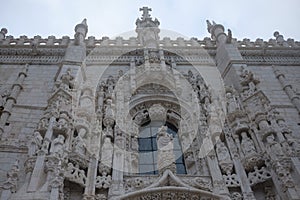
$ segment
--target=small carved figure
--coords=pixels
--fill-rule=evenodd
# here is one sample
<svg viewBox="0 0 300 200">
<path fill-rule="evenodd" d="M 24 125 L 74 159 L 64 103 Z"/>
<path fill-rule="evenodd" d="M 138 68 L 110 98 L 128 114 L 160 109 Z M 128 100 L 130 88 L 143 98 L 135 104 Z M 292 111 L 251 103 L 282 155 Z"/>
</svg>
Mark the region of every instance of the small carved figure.
<svg viewBox="0 0 300 200">
<path fill-rule="evenodd" d="M 279 158 L 283 156 L 284 156 L 284 155 L 281 145 L 277 142 L 276 142 L 273 134 L 272 134 L 268 136 L 267 136 L 266 140 L 271 152 L 269 152 L 273 154 L 278 158 L 279 156 Z"/>
<path fill-rule="evenodd" d="M 63 151 L 63 147 L 65 138 L 63 135 L 58 135 L 58 137 L 53 140 L 51 144 L 51 146 L 50 153 L 54 153 L 60 155 L 62 155 Z"/>
<path fill-rule="evenodd" d="M 250 155 L 256 153 L 256 149 L 255 148 L 254 143 L 248 136 L 246 132 L 242 132 L 241 134 L 242 138 L 241 144 L 242 150 L 245 155 L 245 156 Z"/>
<path fill-rule="evenodd" d="M 111 99 L 107 99 L 106 101 L 105 110 L 105 118 L 114 118 L 114 114 L 112 108 L 112 100 Z"/>
<path fill-rule="evenodd" d="M 110 138 L 109 137 L 105 137 L 104 142 L 102 147 L 101 162 L 105 166 L 110 168 L 112 164 L 113 150 L 113 146 Z"/>
<path fill-rule="evenodd" d="M 17 187 L 17 183 L 19 179 L 19 174 L 18 176 L 19 170 L 19 160 L 16 160 L 14 164 L 13 164 L 11 168 L 7 173 L 7 179 L 4 183 L 4 185 L 9 185 L 9 188 L 4 188 L 6 189 L 10 189 L 12 193 L 16 192 Z"/>
<path fill-rule="evenodd" d="M 228 31 L 226 43 L 231 43 L 232 41 L 232 32 L 229 28 Z"/>
<path fill-rule="evenodd" d="M 196 77 L 192 74 L 194 73 L 190 70 L 189 69 L 187 77 L 190 84 L 194 85 L 194 83 L 195 85 L 197 80 Z"/>
<path fill-rule="evenodd" d="M 248 96 L 254 93 L 257 89 L 256 85 L 260 82 L 257 78 L 255 78 L 253 73 L 247 69 L 242 66 L 241 69 L 241 75 L 240 73 L 241 81 L 241 85 L 244 86 L 244 93 L 247 97 Z"/>
<path fill-rule="evenodd" d="M 109 94 L 112 94 L 115 86 L 115 82 L 113 76 L 109 76 L 107 80 L 106 81 L 107 89 Z"/>
<path fill-rule="evenodd" d="M 74 76 L 72 76 L 71 71 L 71 70 L 72 69 L 68 68 L 65 74 L 62 75 L 60 79 L 61 79 L 60 87 L 66 90 L 73 89 L 74 85 Z"/>
<path fill-rule="evenodd" d="M 289 146 L 294 153 L 299 154 L 300 152 L 300 144 L 299 140 L 295 138 L 290 134 L 285 134 L 285 137 Z"/>
<path fill-rule="evenodd" d="M 231 162 L 230 156 L 229 152 L 227 148 L 223 142 L 219 140 L 216 145 L 216 151 L 218 159 L 221 162 Z"/>
<path fill-rule="evenodd" d="M 86 145 L 83 138 L 85 137 L 86 131 L 84 128 L 81 128 L 79 131 L 78 136 L 75 138 L 73 143 L 73 147 L 75 151 L 76 152 L 81 155 L 85 155 L 86 149 Z"/>
<path fill-rule="evenodd" d="M 230 92 L 229 91 L 226 95 L 227 101 L 227 112 L 230 113 L 235 112 L 238 108 L 239 110 L 239 107 L 236 97 Z"/>
<path fill-rule="evenodd" d="M 42 146 L 43 137 L 41 135 L 39 131 L 35 131 L 33 135 L 33 137 L 29 145 L 28 152 L 29 155 L 32 156 L 36 155 L 37 152 Z"/>
</svg>

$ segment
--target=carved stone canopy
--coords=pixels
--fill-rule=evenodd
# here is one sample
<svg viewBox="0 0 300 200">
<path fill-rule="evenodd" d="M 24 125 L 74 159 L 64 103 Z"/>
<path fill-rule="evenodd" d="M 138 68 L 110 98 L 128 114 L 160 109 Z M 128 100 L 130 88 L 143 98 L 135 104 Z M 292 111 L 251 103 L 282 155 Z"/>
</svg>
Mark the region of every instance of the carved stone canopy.
<svg viewBox="0 0 300 200">
<path fill-rule="evenodd" d="M 165 122 L 166 118 L 166 109 L 160 104 L 155 104 L 151 106 L 149 110 L 148 110 L 151 121 L 158 121 Z"/>
</svg>

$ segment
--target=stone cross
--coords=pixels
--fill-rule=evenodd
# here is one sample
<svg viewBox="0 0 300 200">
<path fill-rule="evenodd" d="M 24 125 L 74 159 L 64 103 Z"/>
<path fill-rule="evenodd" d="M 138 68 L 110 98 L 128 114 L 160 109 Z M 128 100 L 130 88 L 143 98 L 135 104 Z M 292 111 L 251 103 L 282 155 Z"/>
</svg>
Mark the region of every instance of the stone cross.
<svg viewBox="0 0 300 200">
<path fill-rule="evenodd" d="M 152 11 L 152 9 L 147 7 L 144 7 L 139 9 L 141 11 L 143 11 L 142 18 L 142 19 L 146 19 L 151 17 L 151 14 L 150 16 L 149 11 Z"/>
</svg>

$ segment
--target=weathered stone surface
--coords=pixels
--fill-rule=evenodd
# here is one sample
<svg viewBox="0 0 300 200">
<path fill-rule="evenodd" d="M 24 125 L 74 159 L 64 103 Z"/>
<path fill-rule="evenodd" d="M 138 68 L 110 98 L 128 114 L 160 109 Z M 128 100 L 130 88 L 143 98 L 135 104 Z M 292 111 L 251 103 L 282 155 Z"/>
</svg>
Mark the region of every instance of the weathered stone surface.
<svg viewBox="0 0 300 200">
<path fill-rule="evenodd" d="M 244 39 L 240 41 L 232 37 L 230 29 L 226 34 L 223 26 L 214 22 L 206 21 L 211 38 L 185 40 L 181 37 L 174 39 L 159 37 L 159 21 L 151 17 L 150 8 L 142 7 L 143 16 L 136 21 L 137 37 L 111 39 L 104 37 L 100 39 L 91 36 L 86 39 L 88 28 L 86 19 L 76 25 L 74 39 L 67 36 L 60 39 L 50 36 L 46 39 L 36 36 L 31 39 L 24 36 L 17 38 L 6 36 L 7 30 L 3 28 L 0 33 L 0 200 L 65 199 L 101 200 L 106 199 L 275 199 L 300 199 L 300 134 L 299 130 L 300 88 L 300 43 L 291 39 L 286 39 L 277 31 L 269 41 Z"/>
</svg>

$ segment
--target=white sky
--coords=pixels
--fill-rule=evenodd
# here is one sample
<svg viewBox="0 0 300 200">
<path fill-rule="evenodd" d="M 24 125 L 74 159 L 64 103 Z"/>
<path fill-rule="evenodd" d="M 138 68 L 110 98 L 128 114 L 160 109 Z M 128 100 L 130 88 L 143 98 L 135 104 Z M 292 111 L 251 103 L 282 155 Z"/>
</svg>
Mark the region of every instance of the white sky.
<svg viewBox="0 0 300 200">
<path fill-rule="evenodd" d="M 0 14 L 0 28 L 4 27 L 8 29 L 8 35 L 12 35 L 16 38 L 22 35 L 26 35 L 31 38 L 36 35 L 41 35 L 44 39 L 53 34 L 58 38 L 67 35 L 73 38 L 75 25 L 82 21 L 86 17 L 89 29 L 88 36 L 94 36 L 98 39 L 104 36 L 113 37 L 127 31 L 133 31 L 135 28 L 135 22 L 137 18 L 141 16 L 140 7 L 147 6 L 152 8 L 151 16 L 159 19 L 161 24 L 160 28 L 178 32 L 187 37 L 196 37 L 200 39 L 210 36 L 206 27 L 206 19 L 213 20 L 224 25 L 225 29 L 231 28 L 234 37 L 239 39 L 248 38 L 252 40 L 259 38 L 266 40 L 273 38 L 273 32 L 277 30 L 286 38 L 293 38 L 298 41 L 300 40 L 300 0 L 226 0 L 138 0 L 0 0 L 1 9 Z"/>
</svg>

